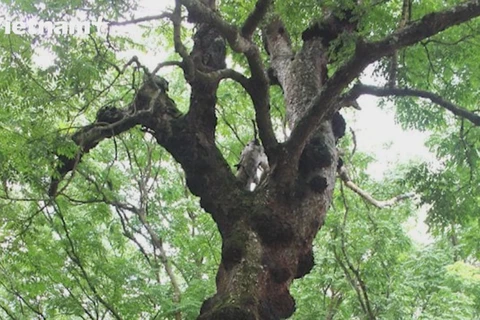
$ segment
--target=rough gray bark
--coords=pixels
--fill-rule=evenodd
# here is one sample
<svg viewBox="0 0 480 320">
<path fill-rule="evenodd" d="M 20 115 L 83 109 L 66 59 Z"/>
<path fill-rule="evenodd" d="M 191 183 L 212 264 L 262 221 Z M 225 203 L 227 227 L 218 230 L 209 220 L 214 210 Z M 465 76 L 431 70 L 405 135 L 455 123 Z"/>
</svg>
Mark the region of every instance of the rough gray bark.
<svg viewBox="0 0 480 320">
<path fill-rule="evenodd" d="M 179 0 L 172 19 L 175 29 L 175 48 L 183 60 L 181 64 L 187 81 L 192 87 L 189 112 L 181 114 L 166 92 L 147 81 L 127 110 L 111 109 L 108 117 L 78 131 L 73 137 L 81 150 L 75 159 L 66 159 L 59 169 L 61 177 L 73 169 L 82 156 L 101 141 L 139 125 L 146 127 L 183 167 L 189 189 L 200 198 L 201 205 L 214 219 L 222 237 L 222 260 L 216 277 L 217 293 L 204 303 L 198 319 L 205 320 L 221 319 L 226 320 L 256 319 L 271 320 L 287 318 L 295 312 L 295 303 L 288 290 L 292 281 L 307 274 L 313 266 L 312 242 L 323 222 L 331 201 L 334 188 L 338 157 L 335 145 L 336 139 L 331 119 L 343 101 L 349 99 L 349 95 L 342 96 L 343 92 L 368 64 L 403 47 L 413 44 L 445 29 L 480 15 L 479 1 L 471 1 L 444 12 L 430 14 L 380 41 L 369 43 L 358 37 L 355 54 L 328 80 L 326 75 L 328 62 L 326 32 L 337 36 L 343 31 L 337 20 L 329 18 L 306 31 L 302 48 L 297 54 L 293 52 L 287 30 L 279 19 L 271 20 L 265 31 L 265 39 L 270 59 L 270 73 L 263 64 L 258 46 L 250 39 L 264 17 L 272 0 L 258 0 L 255 9 L 240 29 L 229 25 L 216 13 L 214 1 Z M 249 192 L 235 176 L 215 144 L 215 107 L 218 82 L 228 77 L 239 82 L 252 99 L 261 140 L 270 164 L 269 176 L 254 192 Z M 293 133 L 285 143 L 277 143 L 271 123 L 269 110 L 269 72 L 283 88 L 288 120 Z M 180 5 L 188 10 L 189 20 L 197 24 L 193 51 L 188 54 L 180 41 Z M 232 70 L 225 69 L 225 46 L 227 42 L 235 52 L 244 54 L 250 66 L 251 77 L 246 77 Z M 57 194 L 58 179 L 52 179 L 51 196 Z M 352 24 L 344 24 L 345 30 L 352 31 Z"/>
</svg>

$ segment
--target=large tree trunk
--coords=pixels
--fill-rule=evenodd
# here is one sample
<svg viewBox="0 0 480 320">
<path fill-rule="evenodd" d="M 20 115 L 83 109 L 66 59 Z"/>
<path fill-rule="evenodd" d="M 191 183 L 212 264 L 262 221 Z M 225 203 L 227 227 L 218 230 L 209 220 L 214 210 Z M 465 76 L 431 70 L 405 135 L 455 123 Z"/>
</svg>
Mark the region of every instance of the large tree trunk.
<svg viewBox="0 0 480 320">
<path fill-rule="evenodd" d="M 302 277 L 310 271 L 314 264 L 312 249 L 313 239 L 323 223 L 326 212 L 330 205 L 335 182 L 337 156 L 331 120 L 327 119 L 320 124 L 320 129 L 315 133 L 292 169 L 291 164 L 292 159 L 285 158 L 280 151 L 272 166 L 271 175 L 253 193 L 243 192 L 236 201 L 231 202 L 229 211 L 236 213 L 226 226 L 218 225 L 223 240 L 222 261 L 217 274 L 217 293 L 203 304 L 199 320 L 214 319 L 259 319 L 270 320 L 286 318 L 292 315 L 295 310 L 295 302 L 288 290 L 294 279 Z M 326 78 L 326 63 L 325 50 L 319 37 L 314 37 L 306 41 L 301 51 L 295 55 L 291 52 L 288 36 L 281 22 L 273 21 L 266 32 L 266 44 L 273 62 L 271 68 L 284 92 L 288 122 L 291 127 L 304 115 L 307 108 L 322 86 Z"/>
</svg>

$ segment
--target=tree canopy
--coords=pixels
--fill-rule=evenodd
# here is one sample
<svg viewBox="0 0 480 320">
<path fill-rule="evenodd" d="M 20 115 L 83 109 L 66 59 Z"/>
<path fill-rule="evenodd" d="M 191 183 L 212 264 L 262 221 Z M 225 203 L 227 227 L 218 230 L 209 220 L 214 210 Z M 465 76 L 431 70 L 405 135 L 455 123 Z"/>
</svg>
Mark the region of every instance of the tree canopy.
<svg viewBox="0 0 480 320">
<path fill-rule="evenodd" d="M 140 16 L 142 1 L 3 1 L 0 10 L 5 21 L 0 33 L 0 182 L 0 319 L 316 319 L 480 319 L 480 54 L 480 1 L 344 0 L 340 1 L 202 0 L 178 0 Z M 375 168 L 375 156 L 358 148 L 353 120 L 365 107 L 356 100 L 365 95 L 381 97 L 378 107 L 392 113 L 402 129 L 428 132 L 427 145 L 435 161 L 412 161 L 389 168 L 380 181 L 369 176 L 367 168 Z M 7 33 L 5 26 L 20 22 L 103 21 L 104 28 L 90 26 L 86 35 Z M 428 228 L 422 243 L 411 237 L 412 225 L 425 223 Z M 249 176 L 246 159 L 253 147 L 263 158 L 254 158 L 254 176 Z"/>
</svg>

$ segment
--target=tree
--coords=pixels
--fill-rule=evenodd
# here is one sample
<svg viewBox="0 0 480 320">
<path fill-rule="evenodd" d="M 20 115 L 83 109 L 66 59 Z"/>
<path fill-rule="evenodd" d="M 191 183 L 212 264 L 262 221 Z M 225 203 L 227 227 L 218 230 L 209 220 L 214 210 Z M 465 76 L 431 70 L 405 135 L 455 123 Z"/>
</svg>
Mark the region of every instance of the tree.
<svg viewBox="0 0 480 320">
<path fill-rule="evenodd" d="M 13 145 L 4 145 L 2 159 L 19 150 L 25 155 L 2 161 L 5 200 L 24 200 L 9 207 L 9 211 L 35 211 L 22 223 L 21 244 L 13 241 L 8 245 L 28 246 L 34 239 L 26 236 L 31 225 L 38 234 L 54 232 L 58 238 L 47 239 L 52 247 L 63 246 L 65 260 L 37 262 L 36 268 L 75 269 L 73 276 L 54 275 L 64 282 L 77 281 L 78 293 L 65 286 L 71 298 L 88 290 L 91 303 L 100 305 L 111 318 L 128 318 L 129 312 L 103 298 L 107 295 L 122 295 L 122 288 L 103 282 L 78 250 L 80 240 L 101 256 L 116 260 L 120 269 L 125 261 L 107 252 L 101 241 L 110 241 L 110 250 L 122 252 L 121 241 L 114 238 L 122 234 L 133 242 L 152 265 L 162 265 L 171 282 L 173 304 L 179 303 L 180 289 L 166 246 L 151 223 L 153 213 L 161 214 L 161 198 L 148 198 L 148 192 L 167 171 L 174 172 L 174 166 L 155 168 L 155 163 L 167 156 L 154 149 L 155 142 L 181 166 L 189 192 L 199 198 L 201 207 L 211 216 L 221 236 L 221 258 L 216 276 L 216 293 L 203 303 L 198 319 L 284 319 L 295 313 L 295 302 L 289 291 L 291 284 L 311 271 L 314 265 L 313 240 L 322 226 L 331 203 L 338 173 L 343 183 L 379 208 L 395 202 L 379 202 L 354 184 L 343 166 L 337 144 L 345 132 L 345 122 L 338 110 L 356 105 L 355 100 L 364 94 L 394 97 L 406 124 L 419 124 L 425 127 L 458 126 L 474 133 L 469 137 L 461 135 L 470 151 L 475 148 L 480 116 L 474 110 L 478 75 L 469 73 L 477 67 L 475 48 L 480 2 L 471 1 L 446 5 L 440 2 L 418 5 L 408 1 L 344 1 L 337 3 L 310 1 L 297 8 L 267 0 L 240 2 L 249 8 L 245 16 L 232 9 L 241 3 L 227 1 L 217 4 L 211 0 L 177 0 L 173 9 L 157 16 L 111 23 L 109 27 L 161 19 L 162 26 L 171 37 L 176 59 L 163 62 L 150 72 L 136 56 L 120 67 L 113 63 L 115 43 L 89 35 L 89 46 L 69 54 L 65 48 L 84 43 L 82 39 L 58 37 L 51 46 L 58 63 L 47 70 L 31 71 L 32 51 L 25 49 L 38 38 L 7 37 L 1 42 L 9 50 L 4 83 L 11 81 L 11 90 L 5 90 L 5 101 L 11 96 L 24 104 L 15 105 L 4 116 L 14 114 L 23 106 L 29 108 L 33 120 L 51 117 L 36 129 L 24 119 L 8 127 L 6 141 L 17 141 L 15 134 L 36 131 L 35 151 Z M 254 189 L 234 173 L 232 160 L 219 147 L 219 114 L 223 125 L 247 128 L 251 122 L 234 123 L 216 110 L 223 80 L 235 82 L 228 90 L 233 97 L 245 93 L 249 98 L 262 147 L 254 142 L 245 147 L 238 171 L 249 170 L 248 176 L 257 182 Z M 39 17 L 54 19 L 84 8 L 91 19 L 106 12 L 115 19 L 132 5 L 127 2 L 113 5 L 101 2 L 90 8 L 71 4 L 46 10 L 24 4 L 8 9 L 28 15 L 40 10 Z M 166 81 L 155 73 L 167 66 L 177 66 L 190 90 L 188 108 L 182 109 Z M 120 170 L 112 167 L 102 171 L 87 159 L 109 151 L 116 158 L 130 159 L 127 179 L 139 187 L 133 191 L 119 185 Z M 89 233 L 103 230 L 73 229 L 71 223 L 88 224 L 90 219 L 106 219 L 111 208 L 117 211 L 121 224 L 111 225 L 109 237 L 91 239 Z M 4 283 L 4 289 L 21 300 L 37 316 L 45 318 L 37 302 L 21 297 L 16 286 L 36 283 L 35 271 L 27 270 L 31 278 L 20 284 Z M 267 156 L 269 168 L 258 181 L 251 176 L 260 160 L 255 158 L 253 171 L 246 167 L 245 159 L 252 156 L 249 147 Z M 283 103 L 290 133 L 284 142 L 280 142 L 276 130 L 275 104 Z M 360 83 L 362 72 L 372 63 L 376 68 L 377 76 L 386 80 L 386 86 L 374 87 Z M 73 204 L 84 191 L 89 196 L 78 202 L 98 207 L 98 217 L 92 218 Z M 157 260 L 150 261 L 149 252 L 134 234 L 142 230 L 150 236 Z M 63 309 L 87 314 L 92 320 L 96 317 L 82 299 Z M 93 105 L 98 109 L 94 120 L 72 131 L 78 114 L 88 118 L 92 113 Z M 53 108 L 60 101 L 78 110 L 74 117 L 68 109 L 62 119 Z M 62 135 L 44 135 L 50 123 L 67 132 Z M 369 318 L 376 318 L 365 296 L 361 307 Z M 129 82 L 120 83 L 130 68 L 135 70 Z M 6 314 L 15 319 L 8 303 L 1 305 Z M 471 94 L 460 88 L 464 81 L 470 81 Z M 471 65 L 454 60 L 458 51 Z M 68 222 L 66 209 L 80 216 Z M 193 45 L 189 49 L 185 35 L 192 32 Z M 106 150 L 101 147 L 111 137 L 115 143 Z M 184 28 L 184 12 L 194 29 Z M 137 200 L 136 206 L 125 200 L 125 193 Z M 129 134 L 137 137 L 137 143 L 122 139 Z M 419 102 L 413 98 L 427 99 L 436 106 Z M 103 74 L 109 75 L 109 84 L 100 81 Z M 418 76 L 425 70 L 430 73 L 425 80 Z M 27 77 L 29 81 L 17 82 L 14 77 Z M 195 225 L 197 217 L 192 213 L 189 217 Z M 137 225 L 126 224 L 133 216 Z M 132 150 L 143 149 L 137 157 Z M 94 176 L 87 171 L 106 174 Z M 36 220 L 41 213 L 43 225 Z M 123 142 L 119 151 L 116 140 Z M 130 98 L 125 107 L 118 106 Z M 34 260 L 43 257 L 39 251 Z M 232 62 L 237 68 L 227 68 Z M 180 223 L 167 221 L 170 226 Z M 154 291 L 155 286 L 144 284 Z"/>
</svg>

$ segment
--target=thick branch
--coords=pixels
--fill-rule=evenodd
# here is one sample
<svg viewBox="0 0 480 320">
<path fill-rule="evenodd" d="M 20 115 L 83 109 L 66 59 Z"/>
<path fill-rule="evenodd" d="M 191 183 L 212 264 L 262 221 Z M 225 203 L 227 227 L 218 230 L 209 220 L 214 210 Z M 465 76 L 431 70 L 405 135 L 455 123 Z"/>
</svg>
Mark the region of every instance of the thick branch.
<svg viewBox="0 0 480 320">
<path fill-rule="evenodd" d="M 103 140 L 109 138 L 127 131 L 139 123 L 139 119 L 147 112 L 143 111 L 131 116 L 123 118 L 119 121 L 111 124 L 105 123 L 95 123 L 84 127 L 78 130 L 72 137 L 72 139 L 79 148 L 79 150 L 73 158 L 68 158 L 64 156 L 59 156 L 60 164 L 58 168 L 58 177 L 52 177 L 48 193 L 49 197 L 55 197 L 57 194 L 58 186 L 60 182 L 70 171 L 74 170 L 77 165 L 81 160 L 84 154 L 88 152 L 99 144 Z"/>
<path fill-rule="evenodd" d="M 294 55 L 290 38 L 282 21 L 277 17 L 270 22 L 263 32 L 264 38 L 264 44 L 267 52 L 270 56 L 270 59 L 273 76 L 274 76 L 282 88 L 287 87 L 287 80 Z"/>
<path fill-rule="evenodd" d="M 383 97 L 392 95 L 401 97 L 410 96 L 428 99 L 434 103 L 444 108 L 459 117 L 467 119 L 476 126 L 480 126 L 480 116 L 474 113 L 459 107 L 452 103 L 443 99 L 443 98 L 438 95 L 428 91 L 406 88 L 387 88 L 364 85 L 355 85 L 348 95 L 349 98 L 355 99 L 359 96 L 365 94 Z"/>
<path fill-rule="evenodd" d="M 258 0 L 256 4 L 255 3 L 255 8 L 248 17 L 245 22 L 241 29 L 241 33 L 245 38 L 250 39 L 255 31 L 259 24 L 265 16 L 267 12 L 269 7 L 273 1 L 271 0 Z"/>
<path fill-rule="evenodd" d="M 97 114 L 96 122 L 79 129 L 71 138 L 80 149 L 73 158 L 68 158 L 64 156 L 59 156 L 60 164 L 58 168 L 58 176 L 52 178 L 48 194 L 52 197 L 56 196 L 59 182 L 71 171 L 72 171 L 81 160 L 84 154 L 87 153 L 105 139 L 113 137 L 127 131 L 137 125 L 145 123 L 161 114 L 166 114 L 160 119 L 165 120 L 164 125 L 169 120 L 177 118 L 180 113 L 176 108 L 173 100 L 169 99 L 164 88 L 160 89 L 153 79 L 148 78 L 144 85 L 141 87 L 133 103 L 127 109 L 120 109 L 110 106 L 101 109 Z"/>
<path fill-rule="evenodd" d="M 81 129 L 74 135 L 73 140 L 80 146 L 81 154 L 87 152 L 105 138 L 109 138 L 119 134 L 139 124 L 147 128 L 154 136 L 159 144 L 165 148 L 182 166 L 186 174 L 187 183 L 192 193 L 200 197 L 202 206 L 206 211 L 210 212 L 221 230 L 227 230 L 234 220 L 229 211 L 237 201 L 232 201 L 232 197 L 240 196 L 241 189 L 229 166 L 216 146 L 214 141 L 199 126 L 198 117 L 190 117 L 179 112 L 173 100 L 169 98 L 164 88 L 159 87 L 155 82 L 157 78 L 147 77 L 145 84 L 141 87 L 133 103 L 126 110 L 111 108 L 96 116 L 99 122 L 100 114 L 103 122 L 112 120 L 111 124 L 102 125 L 98 122 Z M 61 179 L 73 169 L 73 165 L 61 169 Z M 59 179 L 55 178 L 51 182 L 58 184 Z M 202 108 L 194 105 L 190 109 L 197 109 Z M 201 101 L 192 103 L 203 103 Z"/>
<path fill-rule="evenodd" d="M 259 136 L 262 142 L 268 157 L 272 160 L 273 153 L 278 144 L 273 128 L 270 112 L 269 81 L 268 79 L 260 57 L 260 53 L 258 47 L 256 47 L 245 54 L 249 63 L 250 69 L 252 74 L 250 81 L 252 90 L 249 93 L 252 99 L 255 111 L 256 120 L 259 132 Z"/>
<path fill-rule="evenodd" d="M 333 114 L 338 107 L 337 102 L 337 98 L 342 91 L 371 63 L 386 55 L 390 54 L 396 50 L 416 43 L 440 32 L 448 28 L 470 20 L 480 15 L 480 4 L 478 0 L 473 0 L 446 10 L 425 15 L 422 19 L 412 23 L 403 29 L 393 33 L 389 36 L 380 41 L 368 43 L 358 40 L 357 43 L 355 53 L 344 65 L 339 68 L 309 105 L 307 113 L 299 121 L 292 131 L 289 141 L 287 143 L 293 160 L 297 160 L 306 142 L 312 133 L 325 118 Z"/>
</svg>

